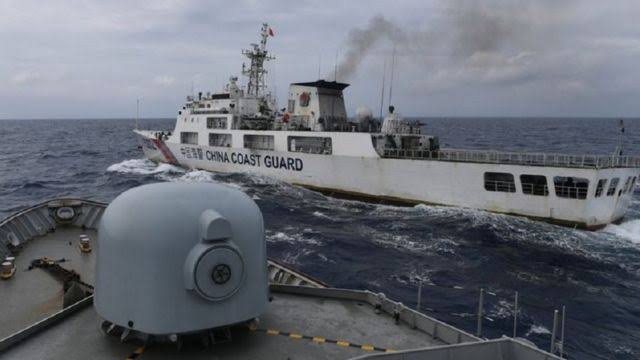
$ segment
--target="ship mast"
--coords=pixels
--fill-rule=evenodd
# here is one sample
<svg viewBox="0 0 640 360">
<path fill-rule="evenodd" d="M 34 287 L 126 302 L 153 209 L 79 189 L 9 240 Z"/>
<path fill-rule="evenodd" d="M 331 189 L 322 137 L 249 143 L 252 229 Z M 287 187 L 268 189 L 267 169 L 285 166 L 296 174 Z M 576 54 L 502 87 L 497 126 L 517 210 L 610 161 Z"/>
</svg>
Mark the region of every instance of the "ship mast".
<svg viewBox="0 0 640 360">
<path fill-rule="evenodd" d="M 242 54 L 249 58 L 250 64 L 248 69 L 243 62 L 242 74 L 248 77 L 247 90 L 247 95 L 252 96 L 259 97 L 264 95 L 264 91 L 267 87 L 265 79 L 265 75 L 267 71 L 264 67 L 264 62 L 274 59 L 274 57 L 269 55 L 266 46 L 268 37 L 272 34 L 267 23 L 263 23 L 261 30 L 261 37 L 260 44 L 251 44 L 252 49 L 246 49 L 242 50 Z"/>
</svg>

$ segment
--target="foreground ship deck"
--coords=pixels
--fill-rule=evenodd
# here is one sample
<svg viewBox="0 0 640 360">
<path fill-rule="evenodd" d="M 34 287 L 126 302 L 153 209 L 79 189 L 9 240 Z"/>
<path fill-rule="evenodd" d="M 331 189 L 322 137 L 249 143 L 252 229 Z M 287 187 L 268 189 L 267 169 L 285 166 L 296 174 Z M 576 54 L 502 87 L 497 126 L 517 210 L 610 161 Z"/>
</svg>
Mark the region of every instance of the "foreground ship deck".
<svg viewBox="0 0 640 360">
<path fill-rule="evenodd" d="M 117 337 L 105 335 L 100 328 L 100 320 L 92 308 L 92 295 L 60 311 L 63 294 L 59 280 L 42 269 L 24 270 L 34 258 L 68 259 L 60 266 L 79 272 L 82 282 L 92 282 L 94 275 L 94 256 L 99 250 L 95 241 L 91 252 L 84 253 L 77 247 L 80 233 L 93 238 L 106 204 L 88 201 L 67 199 L 47 202 L 22 211 L 0 222 L 0 256 L 15 255 L 17 271 L 13 277 L 0 283 L 3 299 L 3 307 L 0 318 L 0 354 L 7 359 L 44 358 L 86 359 L 140 358 L 147 359 L 206 359 L 213 357 L 235 359 L 271 358 L 276 359 L 347 359 L 373 356 L 391 359 L 517 359 L 538 360 L 559 358 L 518 340 L 507 338 L 487 341 L 413 310 L 384 296 L 367 291 L 328 288 L 321 282 L 276 263 L 268 262 L 272 301 L 256 328 L 232 327 L 230 340 L 206 348 L 196 344 L 186 344 L 180 349 L 174 344 L 152 344 L 145 347 L 135 341 L 121 342 Z"/>
<path fill-rule="evenodd" d="M 48 358 L 57 359 L 108 359 L 134 357 L 148 359 L 209 359 L 213 356 L 228 359 L 347 359 L 372 356 L 390 359 L 513 359 L 558 359 L 553 356 L 513 339 L 482 341 L 449 326 L 420 315 L 416 316 L 417 328 L 412 327 L 413 318 L 405 316 L 397 325 L 391 315 L 384 311 L 377 315 L 373 305 L 365 301 L 374 294 L 338 289 L 317 289 L 301 287 L 277 286 L 271 289 L 274 297 L 267 314 L 261 318 L 260 328 L 254 331 L 244 328 L 232 329 L 231 340 L 206 349 L 196 345 L 185 346 L 179 351 L 175 345 L 153 345 L 146 347 L 129 343 L 121 343 L 117 338 L 105 336 L 98 327 L 99 320 L 92 308 L 85 308 L 61 322 L 29 338 L 9 349 L 2 357 L 8 359 Z"/>
</svg>

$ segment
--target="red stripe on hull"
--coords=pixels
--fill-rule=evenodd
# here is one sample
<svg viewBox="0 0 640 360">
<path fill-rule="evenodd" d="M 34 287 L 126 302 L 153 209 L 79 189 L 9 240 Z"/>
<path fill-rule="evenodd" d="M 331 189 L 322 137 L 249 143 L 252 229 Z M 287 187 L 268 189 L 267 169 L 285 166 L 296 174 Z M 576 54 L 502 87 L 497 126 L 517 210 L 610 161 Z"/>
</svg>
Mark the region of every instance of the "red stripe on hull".
<svg viewBox="0 0 640 360">
<path fill-rule="evenodd" d="M 152 139 L 152 141 L 155 147 L 161 152 L 165 159 L 167 163 L 174 165 L 177 165 L 178 163 L 177 159 L 175 157 L 172 153 L 170 149 L 168 148 L 164 142 L 158 139 Z"/>
</svg>

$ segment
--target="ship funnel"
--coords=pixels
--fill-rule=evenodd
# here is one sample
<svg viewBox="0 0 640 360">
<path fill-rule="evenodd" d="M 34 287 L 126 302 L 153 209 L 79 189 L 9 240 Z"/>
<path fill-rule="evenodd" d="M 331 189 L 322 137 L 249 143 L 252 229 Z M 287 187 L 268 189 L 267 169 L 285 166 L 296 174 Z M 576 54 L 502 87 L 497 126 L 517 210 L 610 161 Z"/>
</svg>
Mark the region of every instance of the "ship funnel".
<svg viewBox="0 0 640 360">
<path fill-rule="evenodd" d="M 389 110 L 389 114 L 393 114 L 395 109 L 395 107 L 391 105 L 390 105 L 388 109 Z"/>
<path fill-rule="evenodd" d="M 95 298 L 95 310 L 106 321 L 101 325 L 105 331 L 120 334 L 122 339 L 137 338 L 173 341 L 189 334 L 208 334 L 235 325 L 250 323 L 265 311 L 268 302 L 267 259 L 262 215 L 256 204 L 242 192 L 217 184 L 192 184 L 160 183 L 134 188 L 118 196 L 105 210 L 99 229 Z"/>
</svg>

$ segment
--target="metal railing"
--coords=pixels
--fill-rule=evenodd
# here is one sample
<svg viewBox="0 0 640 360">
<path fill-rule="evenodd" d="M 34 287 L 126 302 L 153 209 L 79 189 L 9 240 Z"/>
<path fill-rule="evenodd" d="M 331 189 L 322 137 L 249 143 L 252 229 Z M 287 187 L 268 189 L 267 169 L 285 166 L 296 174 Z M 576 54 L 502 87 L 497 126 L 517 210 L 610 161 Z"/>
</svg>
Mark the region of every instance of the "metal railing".
<svg viewBox="0 0 640 360">
<path fill-rule="evenodd" d="M 555 187 L 556 196 L 563 198 L 578 199 L 586 199 L 587 197 L 588 187 L 584 186 L 580 187 L 574 186 L 562 186 L 556 184 Z"/>
<path fill-rule="evenodd" d="M 485 180 L 484 184 L 485 188 L 488 191 L 503 192 L 512 192 L 510 193 L 516 192 L 515 183 L 515 182 L 491 180 Z"/>
<path fill-rule="evenodd" d="M 525 194 L 532 195 L 547 196 L 549 193 L 548 186 L 545 184 L 525 183 L 521 183 L 523 192 Z"/>
<path fill-rule="evenodd" d="M 483 163 L 518 165 L 535 166 L 544 166 L 578 168 L 594 168 L 598 169 L 611 168 L 640 168 L 640 157 L 634 156 L 592 155 L 580 155 L 532 153 L 501 152 L 485 150 L 469 150 L 443 149 L 435 151 L 422 150 L 383 149 L 383 158 L 414 159 L 420 159 L 441 161 Z"/>
</svg>

